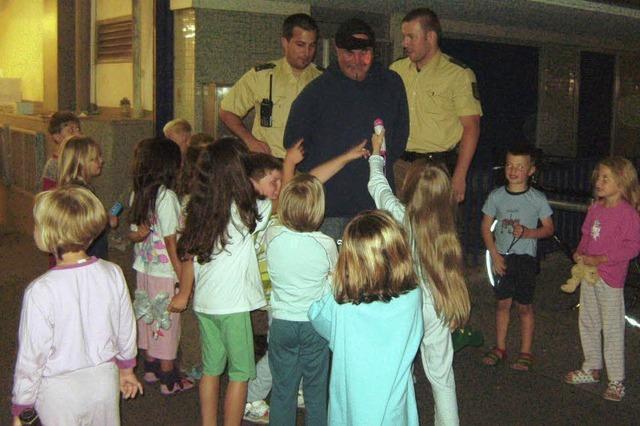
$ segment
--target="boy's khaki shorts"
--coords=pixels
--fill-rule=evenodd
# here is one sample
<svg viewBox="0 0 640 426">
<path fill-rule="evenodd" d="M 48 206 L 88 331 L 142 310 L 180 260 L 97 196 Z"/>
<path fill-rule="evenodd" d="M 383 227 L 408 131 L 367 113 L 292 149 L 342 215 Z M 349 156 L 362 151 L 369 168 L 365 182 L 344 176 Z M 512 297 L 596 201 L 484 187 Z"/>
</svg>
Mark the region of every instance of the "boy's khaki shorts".
<svg viewBox="0 0 640 426">
<path fill-rule="evenodd" d="M 213 315 L 196 312 L 199 324 L 202 346 L 203 374 L 211 376 L 221 376 L 228 364 L 229 379 L 233 381 L 247 381 L 256 377 L 253 338 L 250 313 L 246 312 L 222 315 Z"/>
</svg>

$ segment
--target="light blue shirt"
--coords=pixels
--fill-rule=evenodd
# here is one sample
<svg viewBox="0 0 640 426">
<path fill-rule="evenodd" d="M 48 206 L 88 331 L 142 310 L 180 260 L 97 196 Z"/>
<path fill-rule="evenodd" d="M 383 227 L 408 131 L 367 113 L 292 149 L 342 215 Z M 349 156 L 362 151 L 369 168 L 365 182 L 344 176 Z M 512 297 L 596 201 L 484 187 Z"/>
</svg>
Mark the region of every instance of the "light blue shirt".
<svg viewBox="0 0 640 426">
<path fill-rule="evenodd" d="M 271 281 L 272 290 L 271 297 L 271 310 L 273 318 L 291 321 L 309 321 L 307 314 L 312 303 L 320 298 L 330 290 L 330 277 L 335 267 L 338 255 L 336 245 L 332 238 L 320 232 L 297 232 L 289 229 L 282 225 L 276 225 L 268 228 L 266 232 L 266 246 L 268 270 Z"/>
<path fill-rule="evenodd" d="M 422 298 L 420 287 L 387 302 L 379 301 L 355 305 L 350 303 L 338 304 L 331 293 L 314 303 L 309 311 L 309 318 L 317 332 L 328 341 L 332 354 L 332 363 L 330 379 L 328 425 L 419 425 L 412 373 L 412 365 L 423 335 Z"/>
<path fill-rule="evenodd" d="M 517 240 L 513 238 L 513 229 L 515 224 L 520 224 L 530 229 L 537 229 L 538 221 L 550 217 L 553 213 L 546 197 L 542 192 L 530 187 L 522 192 L 512 193 L 504 186 L 491 191 L 482 209 L 483 214 L 494 218 L 498 221 L 494 234 L 498 251 L 503 254 L 526 254 L 536 258 L 537 240 L 532 238 L 524 238 Z"/>
</svg>

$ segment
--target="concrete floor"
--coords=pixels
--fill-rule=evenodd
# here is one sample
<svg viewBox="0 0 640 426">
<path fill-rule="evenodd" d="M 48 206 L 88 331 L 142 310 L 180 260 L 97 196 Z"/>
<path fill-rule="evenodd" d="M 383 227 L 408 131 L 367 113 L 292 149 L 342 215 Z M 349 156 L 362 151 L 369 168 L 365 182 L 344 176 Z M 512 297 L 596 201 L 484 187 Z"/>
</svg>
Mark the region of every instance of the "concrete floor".
<svg viewBox="0 0 640 426">
<path fill-rule="evenodd" d="M 465 425 L 486 424 L 510 425 L 514 424 L 555 425 L 559 424 L 610 425 L 640 424 L 640 364 L 636 362 L 640 344 L 640 329 L 626 327 L 627 395 L 621 403 L 608 402 L 600 397 L 605 384 L 594 385 L 570 386 L 562 383 L 561 378 L 564 373 L 579 366 L 582 358 L 577 328 L 577 310 L 571 310 L 578 297 L 564 295 L 557 289 L 568 276 L 569 261 L 559 253 L 548 256 L 542 263 L 536 296 L 536 334 L 534 346 L 535 370 L 529 373 L 515 372 L 503 364 L 493 369 L 480 365 L 481 354 L 492 344 L 494 333 L 494 301 L 491 289 L 480 268 L 468 270 L 473 304 L 471 324 L 485 333 L 486 344 L 485 348 L 467 348 L 456 354 L 454 364 L 456 376 L 461 423 Z M 4 402 L 0 415 L 0 425 L 10 424 L 9 408 L 11 396 L 12 374 L 16 351 L 16 338 L 22 294 L 26 285 L 46 269 L 46 257 L 38 252 L 30 237 L 0 230 L 0 303 L 1 308 L 0 335 L 0 355 L 2 370 L 0 374 L 0 390 Z M 169 398 L 160 396 L 158 387 L 147 385 L 144 396 L 122 403 L 122 425 L 198 425 L 199 408 L 198 394 L 194 391 Z M 416 391 L 422 424 L 433 424 L 433 403 L 430 386 L 418 361 L 416 365 Z M 134 282 L 130 270 L 130 254 L 112 250 L 112 260 L 120 264 L 127 273 L 130 284 Z M 513 357 L 517 352 L 519 327 L 514 311 L 508 350 Z M 264 333 L 264 319 L 258 315 L 255 319 L 257 333 Z M 640 305 L 627 312 L 640 319 Z M 303 424 L 302 409 L 298 418 L 298 424 Z"/>
</svg>

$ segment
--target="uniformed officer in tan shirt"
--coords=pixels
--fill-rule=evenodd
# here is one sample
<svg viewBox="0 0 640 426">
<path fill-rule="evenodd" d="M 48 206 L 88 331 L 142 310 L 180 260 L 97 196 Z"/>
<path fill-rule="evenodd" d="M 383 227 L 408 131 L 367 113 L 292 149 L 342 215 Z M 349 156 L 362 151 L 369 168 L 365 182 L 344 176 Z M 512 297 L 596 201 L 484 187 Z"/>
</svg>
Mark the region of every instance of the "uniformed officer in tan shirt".
<svg viewBox="0 0 640 426">
<path fill-rule="evenodd" d="M 410 132 L 405 152 L 394 168 L 396 175 L 396 182 L 402 182 L 409 163 L 419 158 L 425 158 L 446 164 L 452 174 L 452 186 L 456 199 L 460 202 L 464 200 L 467 173 L 477 147 L 480 129 L 480 117 L 482 113 L 475 75 L 466 65 L 441 52 L 439 45 L 441 27 L 438 18 L 434 12 L 426 8 L 420 8 L 407 13 L 402 22 L 403 44 L 407 57 L 394 62 L 390 67 L 402 77 L 406 90 L 409 107 Z"/>
<path fill-rule="evenodd" d="M 245 142 L 251 151 L 269 153 L 277 157 L 283 158 L 286 152 L 283 146 L 283 135 L 292 103 L 306 85 L 321 74 L 321 69 L 312 63 L 316 50 L 318 31 L 317 23 L 307 14 L 295 14 L 286 18 L 283 24 L 281 41 L 284 53 L 283 58 L 254 67 L 240 78 L 221 102 L 220 118 L 235 135 Z M 242 119 L 252 108 L 255 108 L 255 118 L 251 132 L 244 126 Z"/>
</svg>

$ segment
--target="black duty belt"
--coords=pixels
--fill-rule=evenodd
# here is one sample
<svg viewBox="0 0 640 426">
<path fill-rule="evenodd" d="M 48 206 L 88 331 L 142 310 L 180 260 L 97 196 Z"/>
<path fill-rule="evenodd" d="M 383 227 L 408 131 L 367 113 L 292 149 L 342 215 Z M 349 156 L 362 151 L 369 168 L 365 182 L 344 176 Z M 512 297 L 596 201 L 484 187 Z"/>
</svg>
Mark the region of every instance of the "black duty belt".
<svg viewBox="0 0 640 426">
<path fill-rule="evenodd" d="M 457 156 L 457 151 L 454 149 L 447 151 L 442 152 L 426 153 L 421 153 L 409 151 L 405 151 L 400 158 L 405 161 L 410 162 L 415 161 L 419 159 L 424 159 L 436 162 L 441 162 L 446 163 L 452 160 L 455 160 Z"/>
</svg>

